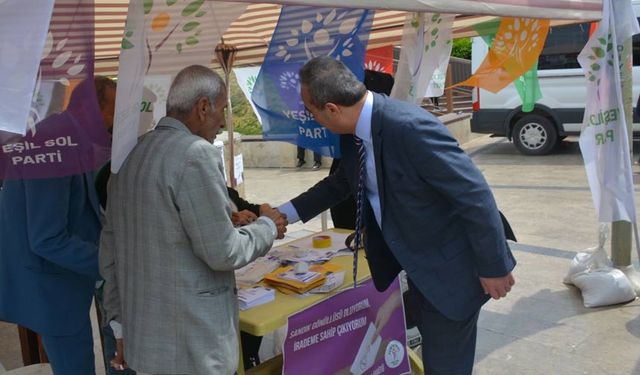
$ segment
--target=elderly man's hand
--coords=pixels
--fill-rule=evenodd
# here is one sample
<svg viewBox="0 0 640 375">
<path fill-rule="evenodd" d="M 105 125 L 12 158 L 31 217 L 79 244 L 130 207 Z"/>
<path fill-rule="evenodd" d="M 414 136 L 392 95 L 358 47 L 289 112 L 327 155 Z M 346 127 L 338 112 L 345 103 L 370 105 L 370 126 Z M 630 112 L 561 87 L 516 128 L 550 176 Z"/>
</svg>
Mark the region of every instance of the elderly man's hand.
<svg viewBox="0 0 640 375">
<path fill-rule="evenodd" d="M 271 208 L 265 209 L 261 216 L 265 216 L 271 219 L 275 223 L 277 230 L 277 239 L 281 239 L 284 238 L 284 234 L 287 230 L 286 227 L 288 223 L 286 215 L 282 214 L 279 210 Z M 262 206 L 261 209 L 262 212 Z"/>
<path fill-rule="evenodd" d="M 514 278 L 511 273 L 510 273 L 503 277 L 489 278 L 480 277 L 480 281 L 485 293 L 491 295 L 492 298 L 496 300 L 506 296 L 510 291 L 515 282 Z"/>
<path fill-rule="evenodd" d="M 257 216 L 253 213 L 252 212 L 247 210 L 242 210 L 244 211 L 236 212 L 232 212 L 231 216 L 231 220 L 234 226 L 241 226 L 249 224 L 256 220 Z"/>
<path fill-rule="evenodd" d="M 269 205 L 270 204 L 265 203 L 261 204 L 259 209 L 260 215 L 264 215 L 264 213 L 272 209 L 273 208 Z"/>
<path fill-rule="evenodd" d="M 110 366 L 116 370 L 121 371 L 128 368 L 128 366 L 124 358 L 124 342 L 122 338 L 116 340 L 116 351 L 115 356 L 110 362 Z"/>
</svg>

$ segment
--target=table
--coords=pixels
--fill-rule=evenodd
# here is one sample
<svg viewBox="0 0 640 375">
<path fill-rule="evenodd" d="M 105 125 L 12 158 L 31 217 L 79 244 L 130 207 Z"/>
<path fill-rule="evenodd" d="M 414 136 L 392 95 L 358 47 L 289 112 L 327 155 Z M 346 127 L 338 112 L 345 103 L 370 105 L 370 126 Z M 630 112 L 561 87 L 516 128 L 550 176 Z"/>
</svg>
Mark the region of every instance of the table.
<svg viewBox="0 0 640 375">
<path fill-rule="evenodd" d="M 353 274 L 352 270 L 353 256 L 339 256 L 332 259 L 330 263 L 339 265 L 345 272 L 343 285 L 331 293 L 314 295 L 303 298 L 291 295 L 286 295 L 276 290 L 275 301 L 244 311 L 240 311 L 239 318 L 239 326 L 242 331 L 258 336 L 263 336 L 278 329 L 287 323 L 288 316 L 329 298 L 342 290 L 352 287 L 353 283 Z M 279 356 L 247 371 L 251 374 L 269 374 L 280 373 L 283 359 Z M 364 251 L 358 251 L 358 272 L 357 279 L 359 283 L 370 278 L 371 274 Z M 406 348 L 409 355 L 412 369 L 414 374 L 423 374 L 421 359 L 410 349 Z M 238 370 L 239 375 L 245 375 L 243 367 L 242 354 L 240 349 L 240 364 Z M 338 233 L 349 233 L 353 231 L 342 229 L 329 229 Z"/>
<path fill-rule="evenodd" d="M 288 316 L 332 296 L 339 291 L 352 287 L 353 283 L 352 266 L 353 260 L 353 256 L 340 256 L 332 259 L 329 263 L 339 265 L 345 272 L 345 276 L 344 281 L 341 287 L 329 294 L 321 294 L 313 295 L 303 298 L 291 295 L 286 295 L 276 290 L 276 294 L 275 301 L 240 312 L 239 320 L 240 328 L 243 331 L 258 336 L 262 336 L 275 330 L 286 324 Z M 358 268 L 357 281 L 361 282 L 371 277 L 370 271 L 363 251 L 359 251 Z M 349 233 L 352 231 L 341 229 L 330 229 L 339 233 Z"/>
</svg>

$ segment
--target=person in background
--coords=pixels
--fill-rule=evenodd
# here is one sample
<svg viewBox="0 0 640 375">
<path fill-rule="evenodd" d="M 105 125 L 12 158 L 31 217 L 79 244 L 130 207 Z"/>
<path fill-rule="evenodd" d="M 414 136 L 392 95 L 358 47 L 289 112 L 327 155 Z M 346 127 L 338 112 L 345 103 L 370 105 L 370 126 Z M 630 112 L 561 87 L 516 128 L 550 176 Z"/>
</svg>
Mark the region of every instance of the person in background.
<svg viewBox="0 0 640 375">
<path fill-rule="evenodd" d="M 302 166 L 306 163 L 305 160 L 305 148 L 298 146 L 297 147 L 297 161 L 298 159 L 296 166 L 298 168 L 302 168 Z M 314 170 L 318 170 L 321 166 L 321 161 L 322 155 L 316 152 L 313 152 L 313 155 L 314 163 L 312 167 Z"/>
<path fill-rule="evenodd" d="M 103 282 L 100 282 L 96 290 L 96 305 L 101 319 L 100 323 L 105 370 L 107 375 L 132 375 L 136 372 L 125 367 L 127 366 L 114 366 L 111 364 L 117 361 L 118 347 L 118 342 L 113 329 L 106 320 L 106 316 L 103 306 Z M 110 135 L 113 133 L 113 125 L 115 109 L 115 101 L 117 86 L 115 81 L 106 77 L 96 77 L 95 82 L 98 99 L 103 117 L 109 122 L 108 131 Z M 96 174 L 94 179 L 94 183 L 101 211 L 101 220 L 104 221 L 104 211 L 106 208 L 106 192 L 111 163 L 107 162 Z"/>
<path fill-rule="evenodd" d="M 406 270 L 410 292 L 418 310 L 417 324 L 423 339 L 422 354 L 426 374 L 471 374 L 474 361 L 478 317 L 481 306 L 491 297 L 497 299 L 507 296 L 515 282 L 511 272 L 515 265 L 492 193 L 483 176 L 442 123 L 420 107 L 370 92 L 343 63 L 328 57 L 318 57 L 307 62 L 300 71 L 302 101 L 318 122 L 341 137 L 342 161 L 337 171 L 279 208 L 292 224 L 300 219 L 306 221 L 339 202 L 350 193 L 362 192 L 360 200 L 362 227 L 355 230 L 365 232 L 364 247 L 374 283 L 378 290 L 386 290 L 402 269 Z M 383 326 L 389 317 L 377 316 L 376 323 Z"/>
<path fill-rule="evenodd" d="M 183 69 L 176 76 L 169 90 L 165 117 L 160 120 L 155 129 L 142 136 L 118 172 L 110 177 L 105 225 L 100 241 L 100 270 L 105 280 L 104 303 L 108 321 L 121 323 L 124 342 L 123 356 L 129 366 L 137 371 L 154 374 L 234 374 L 238 365 L 238 310 L 234 271 L 268 252 L 274 240 L 285 235 L 287 221 L 276 209 L 267 210 L 251 224 L 236 228 L 231 221 L 231 209 L 225 184 L 220 153 L 212 143 L 223 124 L 226 105 L 226 92 L 224 83 L 218 74 L 203 66 L 194 65 Z"/>
<path fill-rule="evenodd" d="M 4 180 L 4 185 L 0 193 L 0 319 L 27 327 L 40 335 L 53 371 L 57 375 L 95 374 L 95 366 L 91 325 L 89 313 L 96 284 L 101 279 L 98 267 L 98 242 L 101 226 L 95 190 L 93 186 L 93 171 L 64 177 L 54 178 Z M 69 105 L 63 114 L 86 116 L 84 110 L 90 106 L 79 89 L 94 84 L 98 97 L 98 104 L 103 117 L 96 119 L 108 130 L 112 127 L 115 92 L 108 87 L 102 92 L 104 78 L 82 81 L 71 95 Z M 44 119 L 38 126 L 46 129 L 48 120 Z"/>
</svg>

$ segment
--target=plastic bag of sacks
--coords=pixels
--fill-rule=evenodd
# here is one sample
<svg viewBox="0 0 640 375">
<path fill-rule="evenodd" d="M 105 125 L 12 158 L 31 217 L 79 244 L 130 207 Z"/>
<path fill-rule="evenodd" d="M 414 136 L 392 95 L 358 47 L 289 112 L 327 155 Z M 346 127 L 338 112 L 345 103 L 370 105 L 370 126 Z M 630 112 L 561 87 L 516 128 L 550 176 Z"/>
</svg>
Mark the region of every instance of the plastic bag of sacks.
<svg viewBox="0 0 640 375">
<path fill-rule="evenodd" d="M 569 272 L 563 280 L 565 284 L 570 284 L 574 285 L 581 290 L 583 301 L 585 307 L 594 307 L 610 305 L 627 302 L 635 299 L 636 295 L 631 283 L 623 272 L 617 269 L 612 267 L 612 263 L 608 257 L 604 247 L 607 237 L 608 229 L 608 225 L 601 223 L 599 231 L 599 244 L 597 247 L 588 249 L 584 252 L 577 253 L 571 263 Z"/>
</svg>

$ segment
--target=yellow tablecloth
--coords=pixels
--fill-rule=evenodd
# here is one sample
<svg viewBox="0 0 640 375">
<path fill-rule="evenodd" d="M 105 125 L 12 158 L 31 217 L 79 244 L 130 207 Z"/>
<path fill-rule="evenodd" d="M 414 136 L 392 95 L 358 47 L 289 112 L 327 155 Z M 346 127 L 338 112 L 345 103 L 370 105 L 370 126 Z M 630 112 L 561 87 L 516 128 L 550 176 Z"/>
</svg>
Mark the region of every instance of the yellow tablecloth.
<svg viewBox="0 0 640 375">
<path fill-rule="evenodd" d="M 240 320 L 240 329 L 245 332 L 258 336 L 262 336 L 273 331 L 286 324 L 288 316 L 304 309 L 316 303 L 329 298 L 336 293 L 347 288 L 352 287 L 353 283 L 352 268 L 353 256 L 342 256 L 333 258 L 330 262 L 339 265 L 345 272 L 345 277 L 342 286 L 337 290 L 328 294 L 319 294 L 301 298 L 295 295 L 286 295 L 276 290 L 275 301 L 244 311 L 240 311 L 239 322 Z M 370 278 L 370 271 L 363 251 L 359 252 L 358 274 L 357 278 L 359 282 Z M 341 229 L 331 229 L 334 231 L 342 233 L 351 232 Z"/>
</svg>

